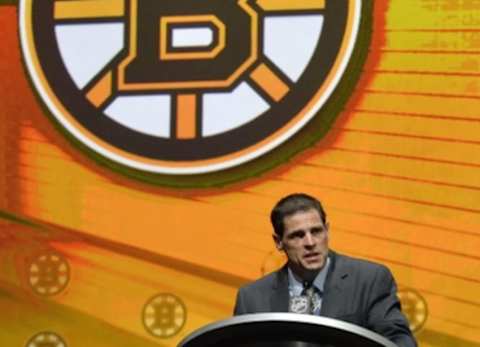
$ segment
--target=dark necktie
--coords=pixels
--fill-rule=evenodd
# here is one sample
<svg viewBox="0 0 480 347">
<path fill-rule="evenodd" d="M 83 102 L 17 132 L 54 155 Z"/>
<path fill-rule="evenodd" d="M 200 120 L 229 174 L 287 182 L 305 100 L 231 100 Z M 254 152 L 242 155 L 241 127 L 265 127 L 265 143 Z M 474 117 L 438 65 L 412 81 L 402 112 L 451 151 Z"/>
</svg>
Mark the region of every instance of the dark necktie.
<svg viewBox="0 0 480 347">
<path fill-rule="evenodd" d="M 307 299 L 308 307 L 308 313 L 310 314 L 314 314 L 315 304 L 315 287 L 314 287 L 312 282 L 304 282 L 303 285 L 303 289 L 302 294 L 303 296 L 304 294 Z"/>
</svg>

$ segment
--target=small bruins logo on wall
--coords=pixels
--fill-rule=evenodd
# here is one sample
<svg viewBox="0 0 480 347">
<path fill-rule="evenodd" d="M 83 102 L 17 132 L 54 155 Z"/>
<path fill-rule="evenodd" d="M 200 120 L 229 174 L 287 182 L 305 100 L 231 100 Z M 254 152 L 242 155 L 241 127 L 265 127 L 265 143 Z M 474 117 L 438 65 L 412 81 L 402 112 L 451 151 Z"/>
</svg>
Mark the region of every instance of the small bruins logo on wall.
<svg viewBox="0 0 480 347">
<path fill-rule="evenodd" d="M 272 158 L 262 161 L 262 157 L 275 156 L 273 162 L 298 150 L 279 150 L 317 117 L 317 124 L 329 124 L 336 114 L 322 114 L 326 104 L 344 79 L 351 90 L 362 66 L 352 61 L 360 32 L 366 32 L 362 19 L 368 5 L 360 0 L 165 0 L 161 1 L 145 0 L 20 0 L 20 31 L 22 48 L 26 65 L 34 86 L 56 121 L 86 149 L 126 172 L 135 172 L 136 176 L 169 178 L 175 181 L 178 176 L 199 175 L 206 177 L 219 171 L 226 173 L 210 177 L 218 182 L 241 178 L 242 166 L 250 165 L 247 176 L 272 166 Z M 340 104 L 333 108 L 337 114 L 345 100 L 340 100 Z M 365 51 L 369 42 L 359 42 Z"/>
</svg>

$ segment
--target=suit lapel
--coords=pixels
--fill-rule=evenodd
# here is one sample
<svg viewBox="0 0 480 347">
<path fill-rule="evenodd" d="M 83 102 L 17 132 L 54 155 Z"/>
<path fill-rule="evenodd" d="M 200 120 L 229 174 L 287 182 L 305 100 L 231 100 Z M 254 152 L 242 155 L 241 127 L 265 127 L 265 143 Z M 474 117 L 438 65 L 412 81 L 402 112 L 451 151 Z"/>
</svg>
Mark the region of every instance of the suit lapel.
<svg viewBox="0 0 480 347">
<path fill-rule="evenodd" d="M 272 312 L 288 312 L 289 302 L 288 277 L 288 273 L 287 266 L 285 266 L 276 273 L 276 277 L 273 283 L 272 288 L 272 294 L 270 299 L 271 309 Z"/>
<path fill-rule="evenodd" d="M 320 315 L 328 317 L 337 317 L 345 305 L 345 299 L 344 295 L 345 289 L 348 284 L 348 279 L 350 272 L 349 268 L 345 263 L 341 255 L 337 255 L 335 252 L 330 250 L 329 254 L 331 261 L 330 267 L 325 284 Z M 270 300 L 271 308 L 271 312 L 288 312 L 289 304 L 288 275 L 288 269 L 286 265 L 278 271 L 272 285 L 272 292 Z"/>
<path fill-rule="evenodd" d="M 348 267 L 346 267 L 342 258 L 331 250 L 329 254 L 331 261 L 331 265 L 326 280 L 324 294 L 322 300 L 322 305 L 320 313 L 321 316 L 334 317 L 340 312 L 344 305 L 345 298 L 343 296 L 345 287 L 348 283 L 347 279 L 349 275 Z"/>
</svg>

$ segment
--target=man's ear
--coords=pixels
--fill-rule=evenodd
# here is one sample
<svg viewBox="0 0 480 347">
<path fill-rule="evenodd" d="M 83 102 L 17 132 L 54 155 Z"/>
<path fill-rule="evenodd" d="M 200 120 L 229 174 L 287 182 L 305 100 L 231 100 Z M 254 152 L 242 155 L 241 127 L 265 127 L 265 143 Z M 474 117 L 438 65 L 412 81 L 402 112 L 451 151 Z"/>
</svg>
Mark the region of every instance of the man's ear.
<svg viewBox="0 0 480 347">
<path fill-rule="evenodd" d="M 283 251 L 283 243 L 281 239 L 277 234 L 273 234 L 272 236 L 277 249 L 277 250 L 282 251 Z"/>
</svg>

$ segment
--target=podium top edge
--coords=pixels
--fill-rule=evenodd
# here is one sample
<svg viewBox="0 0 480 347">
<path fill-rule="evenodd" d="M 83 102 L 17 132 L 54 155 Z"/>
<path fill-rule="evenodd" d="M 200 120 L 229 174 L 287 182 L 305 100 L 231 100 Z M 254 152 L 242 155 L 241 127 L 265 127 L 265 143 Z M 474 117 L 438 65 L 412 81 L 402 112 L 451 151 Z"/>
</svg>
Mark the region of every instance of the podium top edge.
<svg viewBox="0 0 480 347">
<path fill-rule="evenodd" d="M 257 313 L 241 315 L 211 323 L 193 332 L 182 340 L 177 347 L 183 347 L 201 335 L 232 326 L 247 324 L 276 323 L 289 323 L 299 325 L 315 325 L 342 331 L 372 340 L 385 347 L 398 347 L 396 344 L 384 337 L 372 331 L 354 324 L 343 321 L 337 319 L 306 314 L 286 313 Z"/>
</svg>

